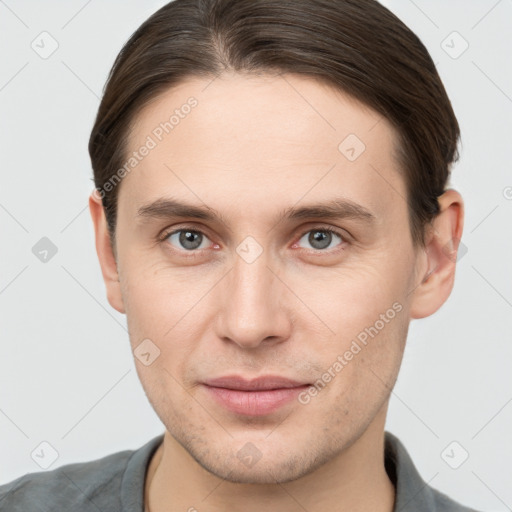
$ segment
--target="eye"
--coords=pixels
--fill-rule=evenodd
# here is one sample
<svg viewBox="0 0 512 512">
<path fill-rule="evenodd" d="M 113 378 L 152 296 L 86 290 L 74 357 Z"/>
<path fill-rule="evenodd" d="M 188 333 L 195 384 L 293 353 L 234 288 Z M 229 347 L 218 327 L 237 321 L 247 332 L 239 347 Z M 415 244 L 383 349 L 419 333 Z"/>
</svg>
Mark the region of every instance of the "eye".
<svg viewBox="0 0 512 512">
<path fill-rule="evenodd" d="M 185 227 L 164 234 L 159 240 L 169 244 L 174 250 L 188 252 L 192 256 L 199 252 L 198 250 L 210 247 L 211 241 L 202 231 Z M 334 229 L 325 227 L 317 227 L 303 233 L 300 239 L 292 247 L 300 246 L 304 243 L 309 243 L 313 250 L 317 252 L 331 252 L 327 250 L 338 247 L 340 248 L 344 246 L 345 239 L 343 235 Z M 220 248 L 216 243 L 212 248 Z M 335 243 L 337 238 L 340 243 Z"/>
<path fill-rule="evenodd" d="M 331 249 L 337 245 L 342 245 L 340 244 L 335 244 L 335 246 L 331 246 L 332 242 L 337 238 L 342 242 L 344 241 L 342 235 L 336 231 L 328 228 L 316 228 L 305 232 L 297 243 L 299 244 L 304 241 L 310 244 L 313 248 L 313 249 L 322 251 L 325 249 Z"/>
<path fill-rule="evenodd" d="M 180 229 L 182 230 L 177 230 L 170 233 L 166 234 L 163 240 L 168 240 L 171 245 L 176 248 L 181 250 L 192 251 L 208 247 L 208 243 L 204 244 L 202 243 L 210 240 L 201 232 L 196 230 L 186 229 Z"/>
</svg>

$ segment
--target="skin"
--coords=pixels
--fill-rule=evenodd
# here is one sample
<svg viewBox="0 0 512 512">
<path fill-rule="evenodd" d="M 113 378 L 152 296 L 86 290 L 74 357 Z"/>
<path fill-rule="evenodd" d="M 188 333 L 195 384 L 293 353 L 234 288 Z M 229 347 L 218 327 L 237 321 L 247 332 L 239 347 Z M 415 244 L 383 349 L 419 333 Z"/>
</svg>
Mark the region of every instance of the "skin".
<svg viewBox="0 0 512 512">
<path fill-rule="evenodd" d="M 252 76 L 225 73 L 214 80 L 192 78 L 162 94 L 139 113 L 128 143 L 130 150 L 137 150 L 157 126 L 192 95 L 199 103 L 120 183 L 115 258 L 100 199 L 92 192 L 89 203 L 96 235 L 96 246 L 109 302 L 118 312 L 126 313 L 132 350 L 148 337 L 161 352 L 149 367 L 135 359 L 139 377 L 149 400 L 166 428 L 164 441 L 151 460 L 145 484 L 145 501 L 151 512 L 196 510 L 221 511 L 302 510 L 393 511 L 395 489 L 384 468 L 384 428 L 390 394 L 398 375 L 410 321 L 434 314 L 449 297 L 454 283 L 455 258 L 447 256 L 446 243 L 463 235 L 463 200 L 458 192 L 450 188 L 438 199 L 442 210 L 427 233 L 425 248 L 415 247 L 410 236 L 405 184 L 394 157 L 395 132 L 386 119 L 342 93 L 312 79 L 296 75 Z M 366 327 L 372 326 L 396 302 L 402 308 L 307 405 L 294 400 L 273 413 L 255 418 L 232 413 L 212 400 L 200 382 L 205 379 L 234 374 L 250 378 L 273 373 L 309 383 L 317 381 Z M 280 219 L 284 208 L 322 202 L 341 196 L 369 209 L 377 217 L 372 225 L 359 219 Z M 185 218 L 142 218 L 136 214 L 140 207 L 165 196 L 214 209 L 223 215 L 222 223 Z M 194 259 L 175 236 L 159 241 L 157 236 L 179 228 L 199 231 L 204 237 Z M 357 160 L 349 161 L 337 147 L 352 132 L 367 146 Z M 250 264 L 235 251 L 247 236 L 253 237 L 264 251 Z M 250 441 L 262 457 L 249 468 L 236 455 Z M 323 249 L 308 236 L 328 227 L 339 231 Z"/>
</svg>

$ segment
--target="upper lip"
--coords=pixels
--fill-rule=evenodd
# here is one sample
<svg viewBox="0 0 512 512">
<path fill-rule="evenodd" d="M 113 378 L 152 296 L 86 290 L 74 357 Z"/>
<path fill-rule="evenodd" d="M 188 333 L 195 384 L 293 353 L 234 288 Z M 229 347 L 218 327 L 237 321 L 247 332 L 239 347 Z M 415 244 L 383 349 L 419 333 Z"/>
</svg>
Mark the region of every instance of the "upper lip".
<svg viewBox="0 0 512 512">
<path fill-rule="evenodd" d="M 209 386 L 215 387 L 219 387 L 237 390 L 251 391 L 260 390 L 268 390 L 286 388 L 293 388 L 308 385 L 308 383 L 302 382 L 279 376 L 271 375 L 261 376 L 250 380 L 240 376 L 232 375 L 234 376 L 225 376 L 204 381 L 203 383 Z"/>
</svg>

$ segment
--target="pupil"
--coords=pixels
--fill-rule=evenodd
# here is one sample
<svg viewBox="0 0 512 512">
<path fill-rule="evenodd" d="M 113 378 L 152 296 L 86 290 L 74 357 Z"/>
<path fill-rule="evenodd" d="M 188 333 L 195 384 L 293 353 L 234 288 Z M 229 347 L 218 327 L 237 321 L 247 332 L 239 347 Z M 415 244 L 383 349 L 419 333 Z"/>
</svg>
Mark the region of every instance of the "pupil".
<svg viewBox="0 0 512 512">
<path fill-rule="evenodd" d="M 309 242 L 310 242 L 312 246 L 318 249 L 322 249 L 329 246 L 330 242 L 331 234 L 324 231 L 314 231 L 310 236 Z"/>
<path fill-rule="evenodd" d="M 198 244 L 197 241 L 199 238 L 199 234 L 191 231 L 182 231 L 180 235 L 180 242 L 184 248 L 189 249 L 194 249 L 200 246 L 200 240 Z"/>
</svg>

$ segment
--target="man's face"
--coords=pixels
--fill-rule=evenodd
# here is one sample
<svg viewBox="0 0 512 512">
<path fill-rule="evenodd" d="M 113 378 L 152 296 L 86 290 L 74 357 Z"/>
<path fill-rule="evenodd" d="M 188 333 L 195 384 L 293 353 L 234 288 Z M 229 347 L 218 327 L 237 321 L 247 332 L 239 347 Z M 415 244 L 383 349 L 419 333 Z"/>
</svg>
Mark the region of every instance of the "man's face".
<svg viewBox="0 0 512 512">
<path fill-rule="evenodd" d="M 118 271 L 132 348 L 143 347 L 147 366 L 137 360 L 137 371 L 149 399 L 168 431 L 201 465 L 218 476 L 232 481 L 262 483 L 284 482 L 308 474 L 349 447 L 371 427 L 383 429 L 389 393 L 396 380 L 407 335 L 412 290 L 418 284 L 417 255 L 410 236 L 405 185 L 393 156 L 394 133 L 387 121 L 355 101 L 314 80 L 290 75 L 257 78 L 238 75 L 223 75 L 214 80 L 191 79 L 167 91 L 140 113 L 129 141 L 129 153 L 146 145 L 152 148 L 120 184 L 117 229 Z M 259 409 L 248 409 L 249 398 L 225 407 L 203 383 L 209 379 L 237 375 L 249 380 L 264 375 L 280 375 L 310 385 L 271 411 L 256 400 Z M 332 204 L 336 201 L 349 201 L 369 211 L 373 216 L 317 217 L 311 212 L 284 217 L 287 210 Z M 161 215 L 147 205 L 166 198 L 205 209 L 222 217 L 211 219 Z M 157 128 L 179 109 L 179 120 L 168 133 Z M 181 108 L 192 95 L 198 102 L 193 108 Z"/>
</svg>

